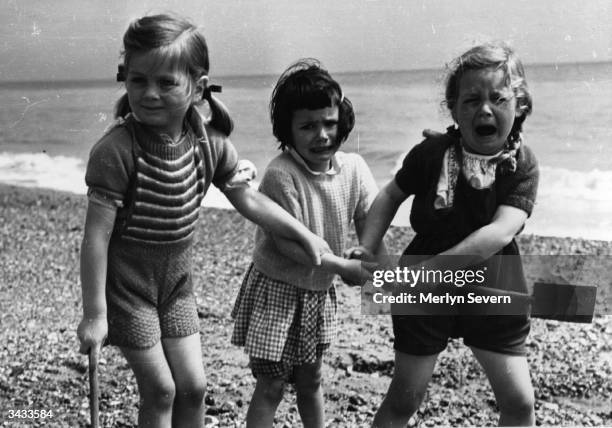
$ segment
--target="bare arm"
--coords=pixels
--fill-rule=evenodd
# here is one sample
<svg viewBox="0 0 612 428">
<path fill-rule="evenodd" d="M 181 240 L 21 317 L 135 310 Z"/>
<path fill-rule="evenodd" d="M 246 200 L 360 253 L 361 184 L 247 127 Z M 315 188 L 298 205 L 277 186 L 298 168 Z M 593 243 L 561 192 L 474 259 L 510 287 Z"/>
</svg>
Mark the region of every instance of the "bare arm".
<svg viewBox="0 0 612 428">
<path fill-rule="evenodd" d="M 360 246 L 364 248 L 363 243 L 363 239 L 364 233 L 366 226 L 366 219 L 362 219 L 364 220 L 355 221 L 355 225 L 356 231 Z M 384 241 L 382 237 L 379 244 L 377 248 L 372 249 L 374 255 L 387 255 L 387 249 Z M 384 232 L 383 235 L 384 237 Z"/>
<path fill-rule="evenodd" d="M 361 246 L 371 254 L 383 252 L 382 240 L 392 221 L 399 207 L 408 197 L 397 185 L 394 179 L 392 180 L 380 190 L 368 212 L 365 223 L 362 227 L 361 233 L 358 231 Z"/>
<path fill-rule="evenodd" d="M 490 257 L 499 251 L 511 242 L 514 237 L 522 228 L 527 218 L 527 213 L 520 209 L 512 206 L 504 205 L 500 205 L 497 209 L 490 223 L 476 230 L 456 245 L 438 255 L 443 256 L 465 256 L 463 257 L 445 257 L 443 262 L 446 268 L 459 268 L 471 265 L 482 261 Z M 439 261 L 434 258 L 425 262 L 426 267 L 434 269 L 438 268 Z M 456 266 L 448 266 L 454 262 L 459 264 Z"/>
<path fill-rule="evenodd" d="M 441 254 L 445 255 L 464 254 L 473 254 L 482 258 L 487 258 L 496 253 L 511 242 L 514 237 L 521 229 L 527 218 L 527 214 L 521 209 L 505 205 L 500 205 L 496 211 L 491 223 L 475 231 L 458 244 Z"/>
<path fill-rule="evenodd" d="M 510 243 L 513 238 L 521 229 L 527 218 L 527 213 L 521 209 L 501 204 L 497 209 L 491 222 L 475 231 L 455 246 L 439 254 L 441 256 L 465 256 L 463 257 L 434 257 L 420 264 L 427 269 L 454 268 L 455 269 L 471 265 L 482 261 L 488 258 Z M 382 239 L 400 205 L 407 197 L 392 180 L 379 193 L 368 213 L 361 243 L 364 250 L 370 254 L 376 252 L 376 246 Z M 457 266 L 449 266 L 453 263 L 457 263 Z"/>
<path fill-rule="evenodd" d="M 238 187 L 225 192 L 226 197 L 239 212 L 248 219 L 274 234 L 284 237 L 297 242 L 301 245 L 313 264 L 317 266 L 321 264 L 321 254 L 330 252 L 329 247 L 323 239 L 314 234 L 305 226 L 292 216 L 280 206 L 265 195 L 249 187 Z"/>
<path fill-rule="evenodd" d="M 79 339 L 81 343 L 80 352 L 85 353 L 92 347 L 99 349 L 107 333 L 107 310 L 105 293 L 106 283 L 108 246 L 116 215 L 116 209 L 96 203 L 89 202 L 87 211 L 84 236 L 81 247 L 80 270 L 83 306 L 83 316 L 77 331 Z"/>
<path fill-rule="evenodd" d="M 337 256 L 330 251 L 321 255 L 321 263 L 320 268 L 329 272 L 338 274 L 345 280 L 352 284 L 362 284 L 371 278 L 371 270 L 375 267 L 374 263 L 363 262 L 360 260 L 349 260 L 343 257 Z M 311 260 L 302 247 L 295 242 L 289 239 L 275 235 L 271 235 L 280 253 L 303 265 L 313 267 Z"/>
</svg>

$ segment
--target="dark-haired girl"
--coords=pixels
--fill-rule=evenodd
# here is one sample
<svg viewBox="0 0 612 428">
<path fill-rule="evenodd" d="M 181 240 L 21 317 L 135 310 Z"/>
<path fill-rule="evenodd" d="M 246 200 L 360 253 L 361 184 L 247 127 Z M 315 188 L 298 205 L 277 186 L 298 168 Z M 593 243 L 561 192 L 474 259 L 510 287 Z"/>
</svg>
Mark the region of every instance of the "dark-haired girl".
<svg viewBox="0 0 612 428">
<path fill-rule="evenodd" d="M 330 345 L 335 334 L 336 310 L 337 306 L 334 279 L 337 273 L 350 282 L 362 283 L 372 275 L 357 261 L 341 257 L 352 220 L 360 237 L 368 207 L 377 191 L 374 179 L 364 160 L 357 154 L 338 151 L 354 126 L 354 113 L 350 101 L 344 96 L 340 86 L 316 60 L 308 59 L 296 62 L 282 74 L 273 91 L 270 104 L 273 133 L 280 143 L 281 154 L 271 161 L 261 181 L 260 190 L 284 208 L 313 232 L 326 240 L 333 252 L 321 255 L 321 267 L 312 266 L 301 250 L 285 239 L 258 227 L 252 264 L 244 280 L 233 310 L 235 321 L 232 343 L 244 347 L 250 358 L 250 368 L 257 381 L 247 415 L 247 426 L 271 427 L 276 409 L 282 398 L 286 382 L 295 383 L 299 413 L 305 427 L 324 427 L 324 408 L 321 384 L 321 365 L 323 353 Z"/>
</svg>

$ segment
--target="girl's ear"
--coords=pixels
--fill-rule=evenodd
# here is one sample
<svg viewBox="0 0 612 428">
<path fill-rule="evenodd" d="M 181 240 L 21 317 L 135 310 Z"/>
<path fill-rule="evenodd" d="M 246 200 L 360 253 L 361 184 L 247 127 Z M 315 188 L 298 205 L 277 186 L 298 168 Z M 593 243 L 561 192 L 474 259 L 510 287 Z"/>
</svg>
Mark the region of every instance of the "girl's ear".
<svg viewBox="0 0 612 428">
<path fill-rule="evenodd" d="M 206 88 L 208 84 L 209 79 L 207 75 L 202 75 L 196 82 L 195 90 L 194 94 L 196 100 L 201 100 L 203 97 L 204 91 Z"/>
</svg>

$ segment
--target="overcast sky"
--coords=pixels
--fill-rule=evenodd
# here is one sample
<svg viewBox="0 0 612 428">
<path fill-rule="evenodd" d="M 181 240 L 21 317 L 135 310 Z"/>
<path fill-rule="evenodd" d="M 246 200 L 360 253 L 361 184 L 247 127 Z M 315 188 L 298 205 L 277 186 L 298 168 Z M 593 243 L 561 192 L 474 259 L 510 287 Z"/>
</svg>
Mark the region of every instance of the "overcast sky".
<svg viewBox="0 0 612 428">
<path fill-rule="evenodd" d="M 0 80 L 50 80 L 108 78 L 114 77 L 121 47 L 121 38 L 129 21 L 144 14 L 171 11 L 184 15 L 201 27 L 208 41 L 211 54 L 211 73 L 217 75 L 278 73 L 297 58 L 307 56 L 318 57 L 333 72 L 345 71 L 437 68 L 474 43 L 490 39 L 501 39 L 511 43 L 526 63 L 612 61 L 612 0 L 517 0 L 511 1 L 475 0 L 142 0 L 137 2 L 122 0 L 1 0 L 0 30 L 1 46 Z"/>
</svg>

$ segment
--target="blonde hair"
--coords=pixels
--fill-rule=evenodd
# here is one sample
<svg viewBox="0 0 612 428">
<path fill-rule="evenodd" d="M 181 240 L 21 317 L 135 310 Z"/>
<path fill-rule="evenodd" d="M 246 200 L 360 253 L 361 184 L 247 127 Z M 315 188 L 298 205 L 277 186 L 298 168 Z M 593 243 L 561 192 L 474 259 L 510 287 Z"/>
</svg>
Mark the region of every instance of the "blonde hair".
<svg viewBox="0 0 612 428">
<path fill-rule="evenodd" d="M 208 49 L 205 38 L 195 26 L 185 19 L 164 14 L 143 17 L 131 22 L 123 37 L 123 72 L 128 73 L 131 58 L 135 55 L 144 53 L 155 57 L 159 64 L 169 63 L 190 76 L 194 82 L 209 73 L 209 62 Z M 226 107 L 212 94 L 211 88 L 207 86 L 203 95 L 203 100 L 207 100 L 211 113 L 209 124 L 226 135 L 230 135 L 233 129 L 233 122 Z M 115 109 L 115 117 L 124 117 L 131 111 L 126 93 L 117 102 Z M 194 111 L 195 107 L 191 106 L 186 115 L 189 120 L 197 118 Z M 196 130 L 201 127 L 194 123 Z"/>
</svg>

